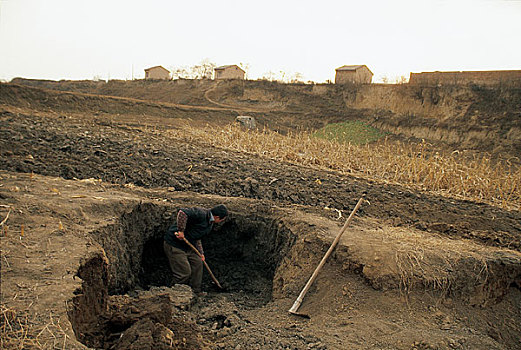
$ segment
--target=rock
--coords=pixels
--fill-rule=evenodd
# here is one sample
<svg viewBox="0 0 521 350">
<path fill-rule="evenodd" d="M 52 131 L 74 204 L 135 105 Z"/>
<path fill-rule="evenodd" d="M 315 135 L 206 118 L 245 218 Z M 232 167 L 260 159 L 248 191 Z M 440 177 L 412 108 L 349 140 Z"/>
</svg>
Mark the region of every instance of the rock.
<svg viewBox="0 0 521 350">
<path fill-rule="evenodd" d="M 236 119 L 237 122 L 241 123 L 241 125 L 251 130 L 256 129 L 256 122 L 254 118 L 250 116 L 237 116 Z"/>
</svg>

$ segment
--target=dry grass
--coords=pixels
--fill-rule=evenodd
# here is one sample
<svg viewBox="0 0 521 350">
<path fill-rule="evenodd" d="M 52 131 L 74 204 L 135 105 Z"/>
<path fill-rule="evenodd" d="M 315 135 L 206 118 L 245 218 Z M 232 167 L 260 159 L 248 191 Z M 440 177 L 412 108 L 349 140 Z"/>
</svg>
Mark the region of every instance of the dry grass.
<svg viewBox="0 0 521 350">
<path fill-rule="evenodd" d="M 210 126 L 201 128 L 187 127 L 182 133 L 176 132 L 174 137 L 247 153 L 258 156 L 310 166 L 314 166 L 365 177 L 378 181 L 395 183 L 440 193 L 444 195 L 488 202 L 505 208 L 516 209 L 521 208 L 521 168 L 512 166 L 508 161 L 500 162 L 494 161 L 489 157 L 471 158 L 458 152 L 443 154 L 433 150 L 426 143 L 408 144 L 387 141 L 360 146 L 316 138 L 306 132 L 283 135 L 269 130 L 257 131 L 248 131 L 236 125 L 231 125 L 219 130 Z"/>
<path fill-rule="evenodd" d="M 375 265 L 375 270 L 381 273 L 369 275 L 381 277 L 387 287 L 395 287 L 401 291 L 406 298 L 411 292 L 420 290 L 432 292 L 432 297 L 440 297 L 439 301 L 450 295 L 455 296 L 459 295 L 478 303 L 484 302 L 502 288 L 508 288 L 509 282 L 505 280 L 506 276 L 504 268 L 498 268 L 502 261 L 520 262 L 521 257 L 519 253 L 501 248 L 489 247 L 467 240 L 449 240 L 440 235 L 420 231 L 404 227 L 387 227 L 372 233 L 365 242 L 367 246 L 364 251 L 374 251 L 379 260 L 373 259 L 371 254 L 365 256 L 366 265 Z"/>
<path fill-rule="evenodd" d="M 0 307 L 0 349 L 67 349 L 70 344 L 68 344 L 69 337 L 62 328 L 59 321 L 59 317 L 50 314 L 47 323 L 42 326 L 42 323 L 34 319 L 34 315 L 30 315 L 26 312 L 9 308 L 3 304 Z"/>
<path fill-rule="evenodd" d="M 494 248 L 487 248 L 465 241 L 444 239 L 431 234 L 427 236 L 419 233 L 409 231 L 405 232 L 393 232 L 388 243 L 395 245 L 394 249 L 395 255 L 394 260 L 400 280 L 400 289 L 407 294 L 417 287 L 441 292 L 443 296 L 455 291 L 463 285 L 471 289 L 485 284 L 489 277 L 487 259 L 494 260 Z M 464 275 L 467 280 L 462 283 L 461 279 Z"/>
</svg>

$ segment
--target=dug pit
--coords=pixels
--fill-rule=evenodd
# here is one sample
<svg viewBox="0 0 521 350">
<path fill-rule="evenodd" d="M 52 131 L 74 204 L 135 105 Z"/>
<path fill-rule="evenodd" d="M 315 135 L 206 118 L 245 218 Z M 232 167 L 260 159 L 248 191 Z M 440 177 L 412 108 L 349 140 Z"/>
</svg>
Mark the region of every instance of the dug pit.
<svg viewBox="0 0 521 350">
<path fill-rule="evenodd" d="M 238 322 L 233 319 L 242 310 L 262 310 L 270 300 L 288 297 L 296 297 L 319 262 L 339 229 L 339 222 L 296 210 L 276 208 L 261 201 L 229 199 L 232 216 L 203 241 L 207 262 L 225 290 L 219 291 L 205 272 L 203 287 L 211 293 L 214 310 L 204 311 L 205 299 L 194 305 L 202 311 L 196 325 L 192 316 L 186 316 L 194 304 L 194 297 L 190 287 L 177 285 L 170 288 L 171 275 L 163 249 L 163 236 L 179 207 L 188 206 L 210 207 L 216 204 L 214 200 L 198 198 L 200 202 L 192 203 L 188 200 L 175 204 L 148 202 L 131 206 L 111 223 L 90 233 L 99 248 L 80 264 L 77 274 L 83 281 L 68 306 L 68 315 L 78 341 L 95 348 L 125 349 L 142 344 L 160 349 L 163 344 L 175 344 L 185 348 L 202 348 L 199 324 L 213 331 L 230 329 Z M 399 290 L 406 293 L 430 291 L 439 296 L 460 299 L 465 303 L 484 306 L 500 302 L 513 288 L 518 290 L 521 273 L 521 254 L 512 251 L 480 246 L 467 241 L 447 241 L 410 228 L 389 227 L 359 216 L 342 239 L 326 267 L 310 292 L 314 297 L 308 299 L 307 308 L 316 314 L 328 311 L 323 307 L 339 300 L 338 306 L 344 305 L 346 280 L 341 279 L 355 274 L 376 290 Z"/>
<path fill-rule="evenodd" d="M 179 207 L 142 203 L 123 214 L 112 223 L 90 234 L 100 246 L 100 251 L 84 260 L 78 271 L 78 275 L 83 281 L 81 290 L 77 290 L 68 311 L 69 318 L 78 339 L 89 347 L 106 347 L 115 343 L 130 327 L 146 318 L 170 330 L 177 309 L 172 308 L 172 295 L 165 297 L 164 290 L 171 291 L 171 274 L 167 259 L 163 251 L 163 236 Z M 203 240 L 207 262 L 225 290 L 220 290 L 214 285 L 208 274 L 204 273 L 203 288 L 211 293 L 224 292 L 242 308 L 253 308 L 262 306 L 272 299 L 273 279 L 277 268 L 296 240 L 296 236 L 277 215 L 260 214 L 258 210 L 245 212 L 233 210 L 233 214 L 210 235 Z M 187 309 L 193 301 L 190 290 L 176 287 L 182 300 L 182 294 L 188 295 L 185 301 L 178 302 L 177 306 Z M 151 290 L 163 292 L 144 293 Z"/>
</svg>

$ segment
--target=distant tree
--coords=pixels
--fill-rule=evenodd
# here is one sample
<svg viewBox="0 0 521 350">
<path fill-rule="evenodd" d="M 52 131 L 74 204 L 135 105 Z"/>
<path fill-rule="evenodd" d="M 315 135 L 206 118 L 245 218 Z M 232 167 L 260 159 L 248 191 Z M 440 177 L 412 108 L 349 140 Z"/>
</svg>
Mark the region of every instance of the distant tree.
<svg viewBox="0 0 521 350">
<path fill-rule="evenodd" d="M 389 78 L 386 76 L 382 76 L 380 80 L 383 82 L 381 83 L 388 84 L 389 82 Z"/>
<path fill-rule="evenodd" d="M 283 83 L 294 83 L 303 82 L 303 78 L 304 78 L 302 74 L 298 72 L 292 73 L 288 73 L 282 70 L 281 70 L 277 73 L 276 73 L 272 71 L 267 72 L 263 74 L 261 80 L 275 81 Z"/>
<path fill-rule="evenodd" d="M 267 71 L 269 72 L 263 73 L 263 75 L 261 79 L 263 80 L 274 81 L 275 79 L 275 73 L 271 71 Z"/>
<path fill-rule="evenodd" d="M 192 67 L 192 75 L 194 79 L 211 79 L 213 74 L 214 70 L 217 66 L 216 64 L 212 62 L 208 59 L 205 59 L 201 61 L 199 65 L 196 65 Z"/>
<path fill-rule="evenodd" d="M 404 84 L 408 82 L 408 78 L 406 76 L 402 75 L 403 76 L 398 77 L 395 82 L 397 83 L 395 84 Z"/>
<path fill-rule="evenodd" d="M 276 79 L 281 82 L 285 82 L 285 78 L 286 74 L 284 71 L 281 70 L 279 71 L 280 79 Z"/>
<path fill-rule="evenodd" d="M 190 72 L 189 68 L 185 67 L 171 67 L 170 70 L 172 75 L 172 79 L 177 79 L 181 78 L 188 79 L 190 78 Z"/>
<path fill-rule="evenodd" d="M 189 67 L 183 66 L 185 67 L 171 67 L 170 70 L 172 73 L 172 78 L 175 79 L 183 78 L 184 79 L 211 79 L 213 75 L 214 70 L 217 65 L 208 59 L 203 59 L 199 64 Z"/>
<path fill-rule="evenodd" d="M 304 78 L 302 74 L 298 72 L 296 72 L 292 74 L 289 81 L 291 83 L 298 83 L 303 82 L 303 78 Z"/>
</svg>

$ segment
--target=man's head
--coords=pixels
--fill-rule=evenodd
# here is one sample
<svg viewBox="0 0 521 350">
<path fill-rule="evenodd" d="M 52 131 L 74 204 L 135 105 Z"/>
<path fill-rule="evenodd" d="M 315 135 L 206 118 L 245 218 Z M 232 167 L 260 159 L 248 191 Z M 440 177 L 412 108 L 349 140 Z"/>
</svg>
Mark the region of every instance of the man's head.
<svg viewBox="0 0 521 350">
<path fill-rule="evenodd" d="M 215 223 L 219 223 L 223 221 L 228 215 L 228 211 L 227 207 L 223 204 L 220 204 L 214 207 L 210 210 L 212 214 L 214 217 Z"/>
</svg>

